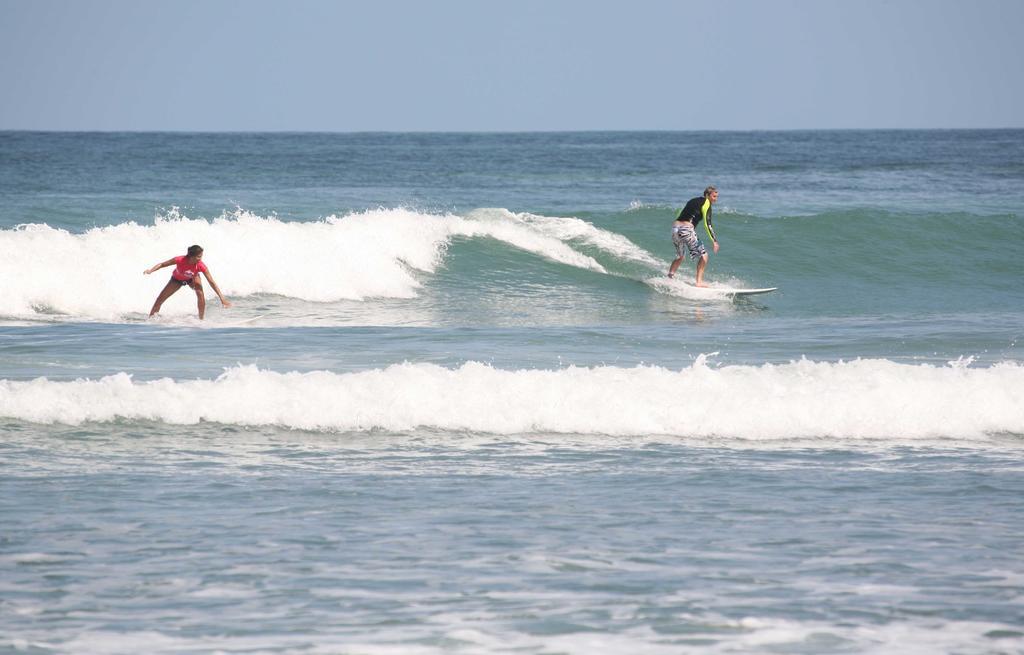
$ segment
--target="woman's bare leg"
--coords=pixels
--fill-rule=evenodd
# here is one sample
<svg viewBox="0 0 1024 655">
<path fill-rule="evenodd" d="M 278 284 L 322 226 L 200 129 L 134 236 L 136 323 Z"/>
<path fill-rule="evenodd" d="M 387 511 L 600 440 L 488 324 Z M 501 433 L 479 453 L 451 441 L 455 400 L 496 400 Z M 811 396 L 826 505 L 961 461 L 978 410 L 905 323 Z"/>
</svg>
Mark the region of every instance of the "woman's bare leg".
<svg viewBox="0 0 1024 655">
<path fill-rule="evenodd" d="M 200 320 L 204 320 L 206 304 L 204 289 L 200 283 L 196 282 L 192 285 L 197 297 L 198 316 Z"/>
<path fill-rule="evenodd" d="M 154 314 L 158 313 L 163 303 L 180 288 L 180 284 L 172 280 L 168 282 L 158 296 L 152 307 L 149 316 L 153 316 Z"/>
</svg>

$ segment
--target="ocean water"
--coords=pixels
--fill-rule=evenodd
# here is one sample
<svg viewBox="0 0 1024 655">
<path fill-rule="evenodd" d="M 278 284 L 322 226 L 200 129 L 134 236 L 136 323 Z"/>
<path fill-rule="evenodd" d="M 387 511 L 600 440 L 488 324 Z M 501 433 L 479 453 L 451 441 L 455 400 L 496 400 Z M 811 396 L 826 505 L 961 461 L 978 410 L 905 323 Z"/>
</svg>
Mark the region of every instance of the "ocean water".
<svg viewBox="0 0 1024 655">
<path fill-rule="evenodd" d="M 500 134 L 95 134 L 0 132 L 0 564 L 0 652 L 49 653 L 922 653 L 1022 653 L 1024 645 L 1024 130 Z M 673 212 L 710 183 L 720 188 L 713 221 L 722 245 L 708 267 L 709 292 L 666 279 Z M 206 321 L 197 320 L 194 293 L 181 290 L 151 320 L 146 314 L 170 272 L 141 273 L 195 244 L 233 307 L 223 308 L 209 289 Z M 778 291 L 740 300 L 713 288 L 768 286 Z"/>
</svg>

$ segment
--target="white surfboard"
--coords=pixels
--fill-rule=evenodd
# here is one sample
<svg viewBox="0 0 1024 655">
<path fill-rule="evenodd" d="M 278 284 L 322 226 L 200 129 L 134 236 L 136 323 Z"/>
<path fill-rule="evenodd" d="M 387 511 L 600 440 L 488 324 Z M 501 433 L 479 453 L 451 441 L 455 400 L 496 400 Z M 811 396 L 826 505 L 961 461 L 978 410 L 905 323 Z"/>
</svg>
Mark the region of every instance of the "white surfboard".
<svg viewBox="0 0 1024 655">
<path fill-rule="evenodd" d="M 778 289 L 777 287 L 750 289 L 742 289 L 723 287 L 710 287 L 711 290 L 727 295 L 734 296 L 742 296 L 762 294 L 772 292 Z"/>
<path fill-rule="evenodd" d="M 778 287 L 758 288 L 735 288 L 717 285 L 704 287 L 698 287 L 689 282 L 664 277 L 646 279 L 648 284 L 658 290 L 693 299 L 721 299 L 739 297 L 769 293 L 778 290 Z"/>
</svg>

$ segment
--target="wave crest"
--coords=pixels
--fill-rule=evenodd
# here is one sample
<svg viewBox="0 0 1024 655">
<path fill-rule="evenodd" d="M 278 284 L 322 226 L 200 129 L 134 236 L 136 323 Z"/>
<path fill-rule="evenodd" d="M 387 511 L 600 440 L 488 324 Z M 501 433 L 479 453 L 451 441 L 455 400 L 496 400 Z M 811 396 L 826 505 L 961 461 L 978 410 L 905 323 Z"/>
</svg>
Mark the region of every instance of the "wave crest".
<svg viewBox="0 0 1024 655">
<path fill-rule="evenodd" d="M 173 209 L 148 226 L 132 222 L 94 228 L 78 235 L 39 223 L 0 231 L 0 247 L 6 254 L 0 262 L 0 278 L 20 280 L 0 297 L 0 315 L 15 318 L 33 318 L 57 314 L 105 320 L 146 311 L 169 275 L 167 268 L 147 277 L 141 271 L 182 252 L 195 242 L 206 248 L 206 262 L 222 290 L 230 297 L 272 294 L 314 302 L 416 297 L 423 275 L 433 274 L 443 263 L 453 238 L 491 239 L 564 265 L 604 273 L 605 267 L 579 247 L 616 258 L 655 264 L 657 260 L 623 236 L 599 229 L 579 219 L 516 214 L 503 209 L 477 210 L 465 215 L 421 213 L 408 208 L 370 210 L 311 222 L 288 222 L 273 216 L 263 217 L 240 209 L 213 219 L 190 218 Z M 195 301 L 190 294 L 175 294 L 161 312 L 171 315 L 193 315 Z"/>
<path fill-rule="evenodd" d="M 676 371 L 655 366 L 576 368 L 507 371 L 474 361 L 452 369 L 429 364 L 404 364 L 351 373 L 321 371 L 280 373 L 249 366 L 232 367 L 216 379 L 135 381 L 125 372 L 95 380 L 56 382 L 42 378 L 26 382 L 0 381 L 0 417 L 44 423 L 68 423 L 150 420 L 182 425 L 207 421 L 239 425 L 273 425 L 293 429 L 345 431 L 436 429 L 501 434 L 541 433 L 740 438 L 754 440 L 805 438 L 870 439 L 918 439 L 948 437 L 981 441 L 994 433 L 1024 433 L 1024 367 L 1011 362 L 977 369 L 962 361 L 946 366 L 900 364 L 883 359 L 832 363 L 803 360 L 781 365 L 709 367 L 702 356 L 693 366 Z"/>
</svg>

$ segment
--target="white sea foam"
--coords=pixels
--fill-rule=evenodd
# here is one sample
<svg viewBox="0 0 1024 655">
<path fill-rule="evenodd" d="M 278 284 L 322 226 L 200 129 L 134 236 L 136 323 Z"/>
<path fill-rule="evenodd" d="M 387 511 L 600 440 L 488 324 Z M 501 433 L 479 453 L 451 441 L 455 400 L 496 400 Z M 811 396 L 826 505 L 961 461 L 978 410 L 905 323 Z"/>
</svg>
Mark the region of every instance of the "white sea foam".
<svg viewBox="0 0 1024 655">
<path fill-rule="evenodd" d="M 145 312 L 170 275 L 169 268 L 144 277 L 142 270 L 182 253 L 192 243 L 203 245 L 212 275 L 227 296 L 236 298 L 256 294 L 273 294 L 314 302 L 384 298 L 410 298 L 416 296 L 424 275 L 433 274 L 444 261 L 448 247 L 454 238 L 495 239 L 508 245 L 569 266 L 605 273 L 605 268 L 593 258 L 573 246 L 582 242 L 618 257 L 642 261 L 654 259 L 624 237 L 597 228 L 578 219 L 513 214 L 505 210 L 483 210 L 464 215 L 422 213 L 407 209 L 379 209 L 307 222 L 289 222 L 240 210 L 210 220 L 184 216 L 175 210 L 157 218 L 152 226 L 133 222 L 94 228 L 80 234 L 36 224 L 0 231 L 0 246 L 6 254 L 0 262 L 0 277 L 9 282 L 0 298 L 0 315 L 11 319 L 58 315 L 113 320 L 130 313 Z M 164 315 L 192 315 L 196 308 L 193 294 L 179 292 L 163 306 Z"/>
<path fill-rule="evenodd" d="M 225 634 L 190 637 L 179 631 L 162 632 L 151 629 L 109 631 L 81 629 L 65 635 L 51 628 L 45 639 L 0 638 L 0 645 L 19 650 L 39 649 L 73 653 L 109 654 L 131 652 L 163 653 L 243 651 L 253 653 L 302 652 L 316 655 L 341 652 L 374 655 L 434 655 L 456 651 L 469 653 L 524 652 L 556 652 L 593 655 L 633 653 L 640 655 L 667 655 L 694 650 L 645 626 L 616 631 L 583 631 L 565 634 L 538 635 L 507 627 L 486 614 L 482 616 L 455 616 L 421 626 L 395 626 L 385 635 L 328 626 L 312 634 L 272 633 L 258 635 Z M 1019 651 L 1022 640 L 1014 626 L 985 621 L 918 619 L 874 625 L 761 618 L 723 619 L 714 622 L 698 621 L 688 634 L 701 640 L 700 651 L 715 654 L 758 652 L 853 652 L 875 655 L 897 652 L 915 655 L 956 652 L 973 655 Z M 988 636 L 1001 630 L 1006 636 L 998 640 Z"/>
<path fill-rule="evenodd" d="M 747 283 L 734 278 L 724 279 L 709 283 L 707 287 L 697 287 L 690 281 L 693 277 L 692 271 L 688 269 L 680 269 L 677 273 L 675 278 L 669 278 L 664 275 L 657 276 L 645 279 L 644 283 L 659 292 L 667 295 L 694 300 L 707 300 L 730 301 L 735 297 L 734 292 L 738 289 L 750 288 Z"/>
<path fill-rule="evenodd" d="M 577 243 L 595 248 L 620 259 L 634 261 L 658 267 L 662 265 L 661 261 L 623 235 L 599 228 L 588 222 L 577 218 L 567 217 L 551 217 L 525 213 L 513 213 L 503 209 L 477 210 L 469 214 L 470 218 L 488 216 L 500 220 L 510 220 L 526 226 L 536 231 L 559 241 Z"/>
<path fill-rule="evenodd" d="M 539 433 L 642 435 L 773 440 L 794 438 L 901 439 L 952 438 L 983 441 L 998 433 L 1024 434 L 1024 366 L 1008 362 L 981 369 L 962 362 L 946 366 L 901 364 L 882 359 L 831 363 L 803 360 L 781 365 L 709 367 L 702 357 L 693 366 L 679 370 L 648 366 L 629 368 L 607 367 L 509 371 L 474 362 L 452 369 L 429 364 L 403 364 L 351 373 L 321 371 L 280 373 L 249 366 L 232 367 L 216 379 L 136 381 L 122 373 L 100 379 L 59 382 L 42 378 L 31 381 L 0 381 L 0 417 L 37 422 L 76 424 L 89 421 L 148 420 L 191 425 L 203 421 L 242 425 L 272 425 L 298 429 L 345 431 L 434 429 L 500 434 Z"/>
</svg>

